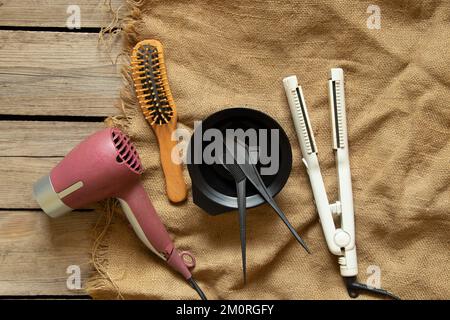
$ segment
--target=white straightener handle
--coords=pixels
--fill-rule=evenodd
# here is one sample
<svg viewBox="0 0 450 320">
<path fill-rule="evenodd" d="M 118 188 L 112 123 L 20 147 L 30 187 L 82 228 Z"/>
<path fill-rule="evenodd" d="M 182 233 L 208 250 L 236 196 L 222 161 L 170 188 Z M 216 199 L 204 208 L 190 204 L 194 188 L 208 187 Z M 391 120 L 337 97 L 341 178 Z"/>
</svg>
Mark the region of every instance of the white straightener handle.
<svg viewBox="0 0 450 320">
<path fill-rule="evenodd" d="M 356 276 L 358 272 L 355 238 L 355 229 L 352 188 L 348 145 L 345 103 L 343 70 L 339 68 L 332 68 L 331 73 L 331 78 L 328 82 L 329 86 L 329 97 L 331 113 L 333 144 L 335 153 L 339 187 L 338 199 L 334 204 L 329 204 L 317 156 L 317 149 L 302 89 L 298 84 L 297 76 L 290 76 L 283 79 L 283 83 L 300 145 L 303 158 L 302 160 L 307 170 L 320 220 L 329 250 L 335 255 L 339 256 L 340 273 L 344 277 L 349 294 L 353 297 L 358 296 L 358 291 L 362 290 L 387 296 L 397 299 L 399 298 L 383 289 L 369 287 L 356 281 Z M 340 225 L 336 227 L 333 216 L 340 217 Z"/>
<path fill-rule="evenodd" d="M 297 76 L 290 76 L 283 79 L 284 86 L 288 100 L 301 149 L 303 157 L 303 162 L 307 169 L 318 213 L 329 250 L 335 255 L 340 256 L 339 260 L 341 275 L 346 277 L 355 276 L 358 272 L 356 254 L 353 203 L 347 140 L 347 133 L 345 121 L 345 104 L 343 92 L 343 74 L 342 69 L 332 69 L 332 78 L 329 82 L 330 86 L 330 104 L 332 111 L 333 135 L 333 144 L 336 151 L 336 159 L 339 178 L 339 200 L 330 206 L 321 173 L 317 153 L 317 149 L 302 89 L 298 84 Z M 341 216 L 341 228 L 336 228 L 332 214 Z"/>
</svg>

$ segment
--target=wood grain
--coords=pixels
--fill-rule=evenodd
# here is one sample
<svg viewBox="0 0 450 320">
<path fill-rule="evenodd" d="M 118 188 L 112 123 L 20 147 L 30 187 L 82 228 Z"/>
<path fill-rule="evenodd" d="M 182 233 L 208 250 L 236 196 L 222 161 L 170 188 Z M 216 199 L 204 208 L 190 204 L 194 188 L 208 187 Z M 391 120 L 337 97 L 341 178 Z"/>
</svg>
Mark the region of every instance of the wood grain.
<svg viewBox="0 0 450 320">
<path fill-rule="evenodd" d="M 120 41 L 116 41 L 111 54 L 99 49 L 98 38 L 97 34 L 17 31 L 0 31 L 0 114 L 27 115 L 66 115 L 89 116 L 105 116 L 117 114 L 117 109 L 114 105 L 118 98 L 121 85 L 118 69 L 113 60 L 117 57 Z"/>
<path fill-rule="evenodd" d="M 98 122 L 59 122 L 37 121 L 0 121 L 0 157 L 63 157 L 76 145 L 86 137 L 91 134 L 105 127 L 104 123 Z M 14 161 L 14 159 L 9 160 Z"/>
<path fill-rule="evenodd" d="M 66 283 L 69 274 L 66 273 L 68 266 L 75 265 L 80 266 L 82 285 L 91 272 L 89 249 L 92 245 L 91 230 L 98 218 L 96 212 L 74 212 L 66 216 L 56 219 L 51 219 L 40 211 L 0 211 L 0 295 L 14 296 L 19 295 L 73 295 L 86 294 L 85 290 L 68 290 Z"/>
<path fill-rule="evenodd" d="M 80 265 L 82 281 L 88 278 L 91 271 L 89 263 L 92 240 L 90 234 L 98 215 L 94 212 L 75 212 L 57 219 L 50 219 L 41 211 L 32 197 L 32 184 L 41 176 L 48 173 L 53 166 L 70 150 L 85 137 L 103 127 L 103 123 L 15 121 L 0 121 L 0 175 L 0 225 L 0 295 L 14 296 L 19 295 L 86 295 L 85 290 L 68 290 L 66 283 L 69 274 L 65 273 L 69 265 Z"/>
<path fill-rule="evenodd" d="M 13 209 L 39 209 L 39 206 L 32 196 L 32 189 L 33 183 L 43 176 L 49 173 L 52 168 L 62 159 L 62 157 L 50 158 L 16 157 L 0 157 L 0 175 L 3 177 L 0 180 L 0 208 Z"/>
<path fill-rule="evenodd" d="M 104 127 L 103 123 L 64 122 L 10 121 L 0 121 L 0 177 L 0 209 L 39 209 L 38 205 L 32 197 L 32 186 L 37 179 L 46 174 L 75 146 L 87 136 Z"/>
<path fill-rule="evenodd" d="M 80 265 L 83 284 L 92 271 L 89 262 L 92 242 L 91 230 L 98 217 L 98 212 L 75 212 L 57 219 L 50 219 L 41 211 L 32 197 L 32 185 L 40 177 L 48 172 L 75 145 L 88 135 L 103 127 L 102 122 L 5 121 L 0 122 L 0 229 L 0 296 L 71 295 L 86 295 L 84 290 L 68 290 L 66 283 L 68 277 L 67 266 Z M 0 31 L 0 115 L 89 116 L 103 117 L 117 114 L 116 103 L 121 85 L 118 67 L 114 62 L 120 49 L 120 39 L 116 39 L 110 53 L 98 44 L 98 34 L 92 33 L 53 32 L 59 29 L 46 29 L 48 32 L 32 31 Z M 101 0 L 78 0 L 74 2 L 67 0 L 0 0 L 0 26 L 20 28 L 25 27 L 65 27 L 68 16 L 67 7 L 73 4 L 81 6 L 81 28 L 105 26 L 112 20 Z M 112 0 L 112 5 L 115 9 L 125 1 Z"/>
<path fill-rule="evenodd" d="M 34 199 L 32 194 L 34 182 L 43 176 L 48 175 L 50 171 L 57 163 L 63 159 L 62 157 L 47 158 L 23 157 L 0 157 L 0 175 L 3 177 L 0 180 L 0 209 L 34 209 L 39 210 L 40 208 L 38 204 Z M 95 204 L 87 207 L 84 209 L 91 209 L 96 208 Z"/>
<path fill-rule="evenodd" d="M 2 0 L 0 3 L 0 25 L 5 26 L 23 26 L 56 27 L 67 27 L 67 20 L 71 14 L 67 13 L 69 5 L 78 5 L 80 8 L 80 20 L 82 28 L 91 27 L 101 27 L 107 25 L 111 22 L 113 17 L 109 11 L 109 6 L 104 3 L 108 1 L 94 0 L 79 0 L 75 1 L 71 0 Z M 116 10 L 125 0 L 111 0 L 112 9 Z M 125 11 L 123 7 L 119 12 L 121 17 Z"/>
</svg>

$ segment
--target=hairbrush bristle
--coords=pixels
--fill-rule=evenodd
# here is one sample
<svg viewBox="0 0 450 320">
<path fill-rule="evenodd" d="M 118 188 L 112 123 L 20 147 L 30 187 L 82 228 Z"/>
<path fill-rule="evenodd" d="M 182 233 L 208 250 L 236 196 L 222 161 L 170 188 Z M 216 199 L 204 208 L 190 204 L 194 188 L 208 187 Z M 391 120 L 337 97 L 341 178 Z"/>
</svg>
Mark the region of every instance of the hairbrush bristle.
<svg viewBox="0 0 450 320">
<path fill-rule="evenodd" d="M 169 87 L 167 77 L 161 43 L 154 40 L 146 40 L 137 44 L 133 52 L 132 61 L 132 73 L 139 102 L 145 117 L 151 125 L 163 125 L 169 123 L 174 116 L 175 108 Z"/>
</svg>

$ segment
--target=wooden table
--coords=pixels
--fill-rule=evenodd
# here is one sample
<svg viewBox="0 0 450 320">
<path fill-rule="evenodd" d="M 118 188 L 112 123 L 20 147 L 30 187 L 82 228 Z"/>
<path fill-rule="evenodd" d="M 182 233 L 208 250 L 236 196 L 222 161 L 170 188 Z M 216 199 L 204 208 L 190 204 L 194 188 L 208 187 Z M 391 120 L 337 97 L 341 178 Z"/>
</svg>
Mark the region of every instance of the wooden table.
<svg viewBox="0 0 450 320">
<path fill-rule="evenodd" d="M 82 282 L 92 270 L 89 264 L 92 241 L 91 230 L 99 215 L 93 210 L 72 213 L 67 216 L 52 220 L 46 216 L 32 198 L 32 185 L 40 177 L 45 174 L 75 145 L 86 136 L 103 127 L 103 121 L 106 116 L 118 113 L 115 106 L 121 84 L 117 65 L 113 64 L 110 55 L 98 48 L 98 31 L 112 20 L 99 0 L 75 0 L 81 11 L 81 30 L 66 29 L 67 9 L 75 1 L 67 0 L 0 0 L 0 296 L 87 297 L 84 289 L 75 290 L 67 288 L 67 268 L 72 265 L 80 266 Z M 112 0 L 112 6 L 116 8 L 121 4 L 122 0 Z"/>
</svg>

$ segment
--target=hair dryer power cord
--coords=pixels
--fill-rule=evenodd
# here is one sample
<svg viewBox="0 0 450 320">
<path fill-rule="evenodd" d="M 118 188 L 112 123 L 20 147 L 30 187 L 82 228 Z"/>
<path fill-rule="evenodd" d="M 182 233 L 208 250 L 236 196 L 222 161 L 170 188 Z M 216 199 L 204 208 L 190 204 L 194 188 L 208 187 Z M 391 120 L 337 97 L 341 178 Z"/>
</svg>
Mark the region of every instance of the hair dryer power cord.
<svg viewBox="0 0 450 320">
<path fill-rule="evenodd" d="M 201 289 L 193 278 L 191 277 L 188 281 L 191 286 L 198 294 L 202 300 L 207 300 L 207 298 L 203 291 Z"/>
<path fill-rule="evenodd" d="M 356 277 L 344 277 L 344 280 L 350 297 L 354 298 L 358 297 L 360 291 L 363 291 L 383 296 L 388 297 L 395 300 L 401 300 L 399 297 L 388 291 L 383 289 L 377 288 L 373 288 L 361 283 L 360 283 L 356 281 Z"/>
</svg>

